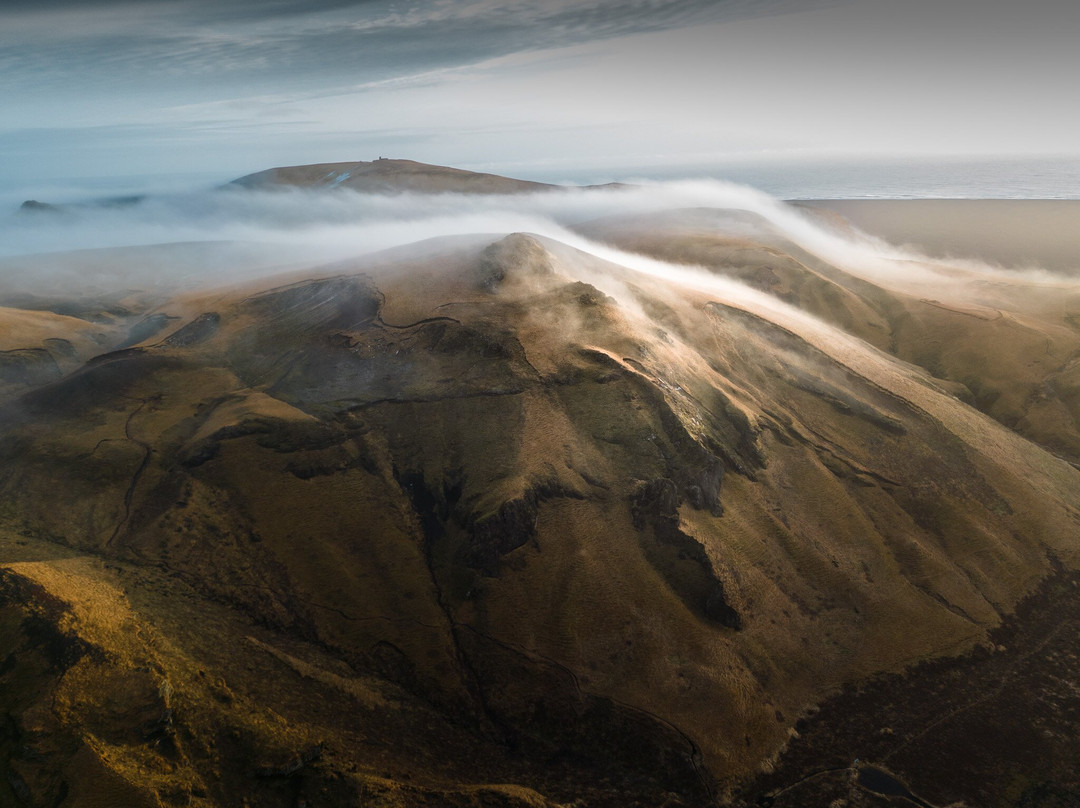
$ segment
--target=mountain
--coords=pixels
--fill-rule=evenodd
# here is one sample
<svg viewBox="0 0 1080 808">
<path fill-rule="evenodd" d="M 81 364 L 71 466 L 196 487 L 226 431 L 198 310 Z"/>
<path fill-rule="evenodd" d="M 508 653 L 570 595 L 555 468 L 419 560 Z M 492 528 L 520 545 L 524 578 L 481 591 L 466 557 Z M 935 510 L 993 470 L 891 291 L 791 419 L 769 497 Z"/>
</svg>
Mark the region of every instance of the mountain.
<svg viewBox="0 0 1080 808">
<path fill-rule="evenodd" d="M 803 249 L 763 220 L 714 211 L 681 211 L 664 215 L 591 222 L 580 228 L 584 233 L 626 249 L 670 261 L 707 267 L 711 271 L 740 281 L 815 316 L 874 347 L 926 370 L 958 397 L 1073 464 L 1080 463 L 1080 321 L 1080 292 L 1071 275 L 996 270 L 973 261 L 921 262 L 913 256 L 887 269 L 842 269 Z M 952 210 L 962 223 L 974 218 L 967 201 L 953 201 L 951 208 L 934 199 L 929 211 L 938 211 L 937 230 L 943 230 Z M 1011 206 L 1021 224 L 1040 216 L 1041 199 L 1030 208 L 1014 202 Z M 1050 249 L 1063 252 L 1073 235 L 1068 228 Z M 851 202 L 837 206 L 846 211 L 856 204 Z M 879 209 L 876 199 L 869 204 L 871 211 Z M 973 202 L 976 214 L 984 204 Z"/>
<path fill-rule="evenodd" d="M 369 162 L 364 161 L 282 167 L 273 168 L 236 179 L 233 184 L 246 188 L 259 189 L 279 187 L 322 188 L 344 188 L 357 191 L 376 193 L 411 191 L 426 193 L 449 192 L 490 194 L 530 192 L 553 189 L 559 186 L 521 180 L 399 159 L 380 158 Z"/>
<path fill-rule="evenodd" d="M 158 295 L 126 285 L 108 310 L 1 299 L 0 410 L 0 694 L 5 802 L 34 805 L 623 805 L 804 804 L 815 787 L 823 804 L 850 793 L 867 805 L 886 805 L 872 770 L 850 768 L 861 756 L 936 804 L 1001 796 L 1007 806 L 1070 795 L 1076 678 L 1080 497 L 1071 378 L 1080 301 L 1068 285 L 950 267 L 915 268 L 901 278 L 831 264 L 753 213 L 701 209 L 611 216 L 577 225 L 578 233 L 634 252 L 618 252 L 526 233 L 457 236 L 225 286 Z M 928 746 L 956 722 L 1053 716 L 1020 782 L 1006 742 L 987 734 L 979 766 L 961 776 L 972 745 Z M 1029 694 L 1028 713 L 998 707 L 1014 692 Z M 1033 662 L 1053 652 L 1055 679 Z"/>
</svg>

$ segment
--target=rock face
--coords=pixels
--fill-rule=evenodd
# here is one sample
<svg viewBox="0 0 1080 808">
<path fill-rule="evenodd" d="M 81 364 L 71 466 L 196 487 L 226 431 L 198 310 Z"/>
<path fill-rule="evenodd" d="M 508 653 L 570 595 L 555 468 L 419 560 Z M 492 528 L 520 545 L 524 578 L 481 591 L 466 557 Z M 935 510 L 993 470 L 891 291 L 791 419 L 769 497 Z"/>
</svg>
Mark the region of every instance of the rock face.
<svg viewBox="0 0 1080 808">
<path fill-rule="evenodd" d="M 476 248 L 454 248 L 421 263 L 378 258 L 231 291 L 185 297 L 132 315 L 105 336 L 114 348 L 68 369 L 10 359 L 0 437 L 0 618 L 5 800 L 34 805 L 92 805 L 95 792 L 124 805 L 359 804 L 406 805 L 702 805 L 715 803 L 780 752 L 798 717 L 841 685 L 978 642 L 1049 571 L 1049 556 L 1072 568 L 1080 562 L 1080 472 L 954 397 L 946 384 L 843 331 L 754 297 L 736 303 L 710 290 L 706 272 L 680 283 L 639 273 L 543 239 L 519 234 Z M 836 291 L 834 318 L 865 314 L 855 293 Z M 828 282 L 806 274 L 791 298 Z"/>
</svg>

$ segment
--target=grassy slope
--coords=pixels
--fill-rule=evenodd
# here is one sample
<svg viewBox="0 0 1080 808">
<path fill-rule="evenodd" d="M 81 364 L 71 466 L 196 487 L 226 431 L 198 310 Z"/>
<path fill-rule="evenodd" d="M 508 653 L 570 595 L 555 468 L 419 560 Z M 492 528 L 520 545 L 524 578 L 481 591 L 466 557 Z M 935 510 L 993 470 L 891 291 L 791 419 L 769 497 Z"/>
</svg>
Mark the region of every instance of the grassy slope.
<svg viewBox="0 0 1080 808">
<path fill-rule="evenodd" d="M 625 804 L 629 793 L 653 805 L 668 791 L 692 804 L 753 771 L 780 749 L 799 715 L 840 685 L 978 642 L 1048 570 L 1048 552 L 1075 566 L 1078 472 L 969 408 L 927 375 L 797 320 L 783 322 L 526 237 L 512 237 L 479 254 L 467 249 L 421 265 L 405 264 L 167 303 L 160 333 L 13 400 L 4 417 L 5 635 L 15 651 L 5 670 L 7 709 L 20 716 L 11 738 L 60 744 L 12 765 L 23 786 L 44 802 L 60 788 L 111 788 L 232 806 L 250 792 L 266 805 L 305 794 L 404 802 L 542 802 L 533 791 L 478 791 L 461 783 L 516 782 L 554 799 Z M 722 244 L 716 267 L 751 267 L 765 285 L 876 344 L 901 309 L 923 316 L 936 307 L 832 277 L 773 247 Z M 67 694 L 73 706 L 43 713 L 36 706 Z M 731 257 L 768 255 L 767 272 Z M 714 250 L 697 238 L 672 249 Z M 92 681 L 132 682 L 95 690 Z"/>
</svg>

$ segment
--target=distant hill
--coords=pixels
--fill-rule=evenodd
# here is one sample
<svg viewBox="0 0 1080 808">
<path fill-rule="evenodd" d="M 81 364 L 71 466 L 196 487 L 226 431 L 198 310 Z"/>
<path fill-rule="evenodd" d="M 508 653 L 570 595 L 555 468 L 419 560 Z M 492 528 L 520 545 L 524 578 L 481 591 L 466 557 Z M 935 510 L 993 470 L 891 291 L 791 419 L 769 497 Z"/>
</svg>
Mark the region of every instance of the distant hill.
<svg viewBox="0 0 1080 808">
<path fill-rule="evenodd" d="M 406 160 L 381 158 L 374 161 L 342 162 L 272 168 L 236 179 L 232 184 L 250 188 L 263 188 L 279 186 L 291 186 L 305 188 L 332 188 L 339 187 L 368 192 L 448 192 L 490 194 L 520 193 L 554 189 L 561 186 L 522 180 Z"/>
<path fill-rule="evenodd" d="M 84 209 L 114 209 L 131 207 L 138 204 L 146 199 L 146 195 L 131 195 L 127 196 L 100 198 L 78 203 L 65 203 L 55 204 L 32 199 L 26 200 L 19 206 L 18 213 L 26 215 L 35 215 L 44 214 L 49 215 Z"/>
</svg>

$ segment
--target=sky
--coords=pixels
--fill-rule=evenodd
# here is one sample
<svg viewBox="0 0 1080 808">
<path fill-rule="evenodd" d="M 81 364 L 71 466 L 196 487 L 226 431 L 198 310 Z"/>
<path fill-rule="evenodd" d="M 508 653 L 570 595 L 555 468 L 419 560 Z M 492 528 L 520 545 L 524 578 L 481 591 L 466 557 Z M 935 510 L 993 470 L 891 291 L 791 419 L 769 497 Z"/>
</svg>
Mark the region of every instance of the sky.
<svg viewBox="0 0 1080 808">
<path fill-rule="evenodd" d="M 230 178 L 276 165 L 398 157 L 529 178 L 593 180 L 634 174 L 634 168 L 728 165 L 742 161 L 788 161 L 935 155 L 1080 156 L 1080 110 L 1073 85 L 1080 72 L 1080 4 L 1059 1 L 931 0 L 439 0 L 422 4 L 382 0 L 139 0 L 3 0 L 0 17 L 0 186 L 54 186 L 87 177 Z"/>
</svg>

